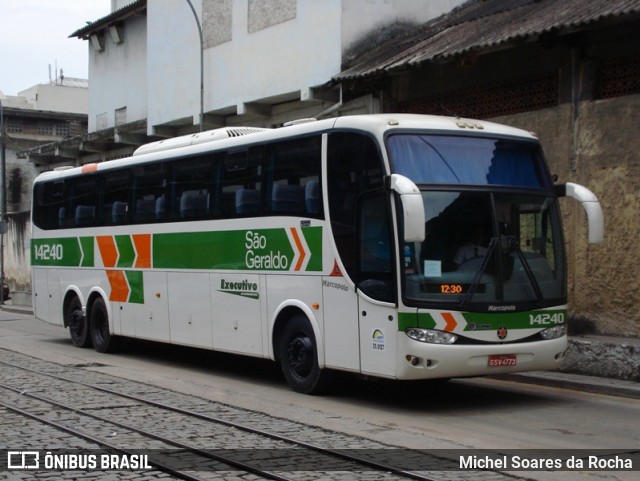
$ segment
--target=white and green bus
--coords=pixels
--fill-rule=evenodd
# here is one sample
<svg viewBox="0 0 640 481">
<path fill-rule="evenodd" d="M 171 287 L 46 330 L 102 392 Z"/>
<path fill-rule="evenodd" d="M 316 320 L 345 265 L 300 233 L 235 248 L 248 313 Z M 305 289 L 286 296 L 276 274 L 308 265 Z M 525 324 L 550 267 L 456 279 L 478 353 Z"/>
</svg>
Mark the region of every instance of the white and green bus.
<svg viewBox="0 0 640 481">
<path fill-rule="evenodd" d="M 267 358 L 280 362 L 285 378 L 295 391 L 310 393 L 322 389 L 331 370 L 402 380 L 460 377 L 557 368 L 567 347 L 566 263 L 558 197 L 566 195 L 579 199 L 588 214 L 590 242 L 599 242 L 603 235 L 602 211 L 595 195 L 577 184 L 554 185 L 536 137 L 526 131 L 486 122 L 443 117 L 383 114 L 303 122 L 277 129 L 227 128 L 156 142 L 140 147 L 132 157 L 44 173 L 35 180 L 33 191 L 31 258 L 34 309 L 38 319 L 69 328 L 72 344 L 112 352 L 123 338 L 136 338 Z"/>
</svg>

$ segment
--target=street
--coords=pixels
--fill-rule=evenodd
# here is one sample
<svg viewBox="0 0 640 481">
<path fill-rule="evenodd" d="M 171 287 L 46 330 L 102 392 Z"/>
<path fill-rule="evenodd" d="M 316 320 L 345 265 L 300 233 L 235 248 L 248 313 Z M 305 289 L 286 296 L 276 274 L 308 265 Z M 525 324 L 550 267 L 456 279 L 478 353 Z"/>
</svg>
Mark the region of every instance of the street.
<svg viewBox="0 0 640 481">
<path fill-rule="evenodd" d="M 113 355 L 100 354 L 90 349 L 79 349 L 72 346 L 66 330 L 45 324 L 29 316 L 0 311 L 0 348 L 52 363 L 80 367 L 86 370 L 144 383 L 185 394 L 394 446 L 415 449 L 615 449 L 627 451 L 640 447 L 640 401 L 491 379 L 469 379 L 438 383 L 411 384 L 377 380 L 363 380 L 353 376 L 340 376 L 333 391 L 323 396 L 308 396 L 291 392 L 277 367 L 273 362 L 151 343 L 130 341 L 121 353 Z M 598 472 L 580 472 L 580 479 L 638 479 L 638 471 Z M 577 479 L 577 472 L 532 471 L 521 474 L 529 479 L 550 480 Z"/>
</svg>

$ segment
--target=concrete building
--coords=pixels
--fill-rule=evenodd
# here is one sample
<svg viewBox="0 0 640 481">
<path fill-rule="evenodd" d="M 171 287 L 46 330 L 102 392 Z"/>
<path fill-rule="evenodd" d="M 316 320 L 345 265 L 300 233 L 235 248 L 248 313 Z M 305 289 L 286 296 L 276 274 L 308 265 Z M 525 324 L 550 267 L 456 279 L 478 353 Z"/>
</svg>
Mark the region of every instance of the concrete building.
<svg viewBox="0 0 640 481">
<path fill-rule="evenodd" d="M 28 241 L 29 237 L 29 222 L 31 206 L 31 186 L 34 179 L 43 169 L 36 163 L 26 162 L 18 153 L 44 145 L 53 146 L 64 139 L 83 135 L 87 131 L 88 81 L 83 79 L 65 78 L 50 84 L 39 84 L 19 92 L 17 96 L 5 96 L 0 91 L 0 102 L 2 103 L 4 132 L 2 138 L 5 149 L 6 177 L 6 207 L 8 231 L 4 237 L 4 257 L 3 261 L 6 281 L 12 291 L 12 296 L 16 302 L 30 302 L 30 261 Z"/>
<path fill-rule="evenodd" d="M 201 112 L 205 130 L 227 125 L 276 126 L 295 118 L 330 115 L 337 111 L 366 112 L 377 109 L 372 98 L 363 98 L 350 105 L 341 104 L 341 87 L 330 82 L 340 71 L 354 45 L 366 38 L 388 35 L 391 26 L 423 23 L 460 4 L 464 0 L 443 0 L 436 2 L 417 0 L 333 0 L 320 2 L 308 0 L 177 0 L 131 1 L 113 0 L 111 14 L 82 27 L 71 35 L 87 42 L 89 61 L 89 136 L 63 145 L 65 151 L 74 153 L 79 164 L 129 155 L 141 143 L 200 130 Z M 65 163 L 52 148 L 28 152 L 31 161 L 52 165 Z M 198 27 L 202 27 L 202 52 Z"/>
</svg>

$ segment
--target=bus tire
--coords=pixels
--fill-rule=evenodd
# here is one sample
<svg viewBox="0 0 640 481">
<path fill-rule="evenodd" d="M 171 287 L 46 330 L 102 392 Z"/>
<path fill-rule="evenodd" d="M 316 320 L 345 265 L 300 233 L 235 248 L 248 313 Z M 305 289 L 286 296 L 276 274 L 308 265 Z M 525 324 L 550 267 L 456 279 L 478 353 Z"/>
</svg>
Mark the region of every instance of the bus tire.
<svg viewBox="0 0 640 481">
<path fill-rule="evenodd" d="M 64 324 L 69 327 L 69 332 L 72 343 L 74 346 L 82 348 L 90 347 L 92 343 L 91 337 L 89 333 L 89 326 L 87 316 L 83 315 L 81 302 L 78 297 L 74 295 L 67 304 L 64 311 Z"/>
<path fill-rule="evenodd" d="M 119 346 L 119 339 L 110 333 L 109 328 L 109 321 L 107 308 L 102 298 L 98 297 L 92 304 L 89 319 L 89 328 L 92 342 L 95 350 L 101 353 L 106 353 L 115 352 Z"/>
<path fill-rule="evenodd" d="M 279 355 L 281 366 L 285 379 L 294 391 L 306 394 L 316 394 L 322 392 L 328 385 L 329 373 L 319 368 L 316 342 L 313 330 L 307 318 L 302 315 L 296 315 L 289 320 L 282 331 L 279 347 Z"/>
</svg>

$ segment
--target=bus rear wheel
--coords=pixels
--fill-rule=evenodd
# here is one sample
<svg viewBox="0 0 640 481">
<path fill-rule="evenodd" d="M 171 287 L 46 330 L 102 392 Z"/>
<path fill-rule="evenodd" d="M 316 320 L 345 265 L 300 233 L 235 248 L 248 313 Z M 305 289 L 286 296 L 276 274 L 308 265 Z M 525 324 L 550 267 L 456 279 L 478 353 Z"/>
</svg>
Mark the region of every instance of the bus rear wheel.
<svg viewBox="0 0 640 481">
<path fill-rule="evenodd" d="M 64 322 L 69 328 L 70 337 L 74 346 L 83 348 L 91 346 L 92 341 L 89 332 L 88 319 L 83 315 L 81 302 L 77 296 L 73 296 L 67 305 L 64 311 Z"/>
<path fill-rule="evenodd" d="M 312 327 L 306 317 L 297 314 L 286 325 L 283 330 L 280 341 L 279 351 L 281 367 L 285 378 L 294 391 L 306 394 L 316 394 L 321 392 L 327 387 L 329 380 L 329 373 L 321 369 L 318 364 L 317 345 Z"/>
<path fill-rule="evenodd" d="M 109 325 L 108 312 L 105 304 L 102 298 L 97 298 L 92 305 L 89 320 L 89 328 L 92 342 L 96 351 L 103 353 L 115 352 L 119 346 L 119 338 L 111 334 L 109 330 Z"/>
</svg>

